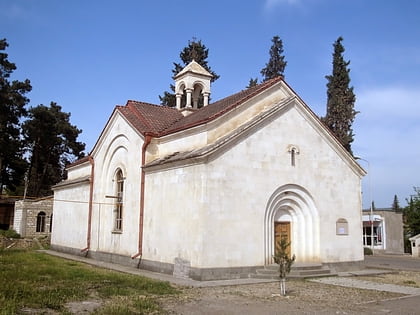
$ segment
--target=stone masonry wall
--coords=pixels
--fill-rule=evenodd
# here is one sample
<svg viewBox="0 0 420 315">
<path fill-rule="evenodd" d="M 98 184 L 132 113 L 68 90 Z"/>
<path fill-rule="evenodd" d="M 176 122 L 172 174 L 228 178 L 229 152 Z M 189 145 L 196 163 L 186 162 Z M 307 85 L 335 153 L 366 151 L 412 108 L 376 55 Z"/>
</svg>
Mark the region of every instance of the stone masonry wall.
<svg viewBox="0 0 420 315">
<path fill-rule="evenodd" d="M 21 220 L 19 223 L 15 220 L 14 224 L 15 226 L 14 228 L 17 232 L 21 234 L 21 237 L 32 237 L 47 236 L 51 234 L 51 228 L 53 208 L 53 197 L 43 199 L 39 200 L 22 200 L 15 203 L 15 213 L 22 213 Z M 37 224 L 37 219 L 40 212 L 45 212 L 44 231 L 42 232 L 36 232 Z"/>
</svg>

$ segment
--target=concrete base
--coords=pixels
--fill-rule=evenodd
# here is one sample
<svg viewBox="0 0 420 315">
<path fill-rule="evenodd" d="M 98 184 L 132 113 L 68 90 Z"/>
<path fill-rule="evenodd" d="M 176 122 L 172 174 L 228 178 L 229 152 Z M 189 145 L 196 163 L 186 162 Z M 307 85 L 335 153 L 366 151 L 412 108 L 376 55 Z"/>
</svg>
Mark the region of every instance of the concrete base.
<svg viewBox="0 0 420 315">
<path fill-rule="evenodd" d="M 215 268 L 199 268 L 187 266 L 186 262 L 180 266 L 176 258 L 174 264 L 160 262 L 137 258 L 133 259 L 129 256 L 119 255 L 111 253 L 88 251 L 83 252 L 79 249 L 72 248 L 54 245 L 50 245 L 52 250 L 93 259 L 99 261 L 117 264 L 150 271 L 165 274 L 172 275 L 179 278 L 187 278 L 199 281 L 225 280 L 250 278 L 257 274 L 257 270 L 264 269 L 264 266 L 249 266 L 237 267 Z M 322 265 L 330 269 L 332 273 L 354 271 L 364 269 L 363 261 L 355 262 L 327 263 Z"/>
</svg>

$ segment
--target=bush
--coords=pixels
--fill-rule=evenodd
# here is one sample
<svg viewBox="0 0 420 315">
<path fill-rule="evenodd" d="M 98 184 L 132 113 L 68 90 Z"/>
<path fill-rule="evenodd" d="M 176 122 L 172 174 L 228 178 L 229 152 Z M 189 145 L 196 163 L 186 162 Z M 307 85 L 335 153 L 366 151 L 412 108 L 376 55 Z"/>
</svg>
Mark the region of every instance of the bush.
<svg viewBox="0 0 420 315">
<path fill-rule="evenodd" d="M 20 234 L 18 234 L 15 230 L 9 229 L 11 230 L 0 230 L 0 235 L 2 235 L 7 238 L 12 238 L 19 239 L 21 237 Z"/>
<path fill-rule="evenodd" d="M 364 247 L 364 255 L 373 255 L 372 249 L 368 247 Z"/>
</svg>

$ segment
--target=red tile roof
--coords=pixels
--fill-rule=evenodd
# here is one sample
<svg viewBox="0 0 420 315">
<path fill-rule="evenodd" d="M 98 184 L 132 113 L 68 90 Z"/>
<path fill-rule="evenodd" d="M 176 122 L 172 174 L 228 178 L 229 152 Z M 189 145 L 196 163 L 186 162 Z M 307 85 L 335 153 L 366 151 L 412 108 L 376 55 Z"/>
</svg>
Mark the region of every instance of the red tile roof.
<svg viewBox="0 0 420 315">
<path fill-rule="evenodd" d="M 117 110 L 142 134 L 149 133 L 156 136 L 161 133 L 161 131 L 169 127 L 176 122 L 185 117 L 175 108 L 174 108 L 129 100 L 125 106 L 117 106 Z"/>
<path fill-rule="evenodd" d="M 115 110 L 121 113 L 133 127 L 143 135 L 147 134 L 156 137 L 166 135 L 207 123 L 242 105 L 243 103 L 271 87 L 284 78 L 277 77 L 250 88 L 246 89 L 201 108 L 187 116 L 185 116 L 176 108 L 129 100 L 125 106 L 116 106 Z M 88 161 L 88 155 L 67 166 L 67 168 L 75 166 L 84 163 Z"/>
<path fill-rule="evenodd" d="M 133 101 L 128 101 L 125 106 L 117 106 L 117 110 L 143 135 L 147 133 L 156 137 L 169 134 L 203 124 L 219 117 L 244 103 L 251 98 L 257 95 L 283 79 L 280 76 L 260 84 L 254 87 L 244 90 L 201 108 L 185 117 L 175 108 Z"/>
</svg>

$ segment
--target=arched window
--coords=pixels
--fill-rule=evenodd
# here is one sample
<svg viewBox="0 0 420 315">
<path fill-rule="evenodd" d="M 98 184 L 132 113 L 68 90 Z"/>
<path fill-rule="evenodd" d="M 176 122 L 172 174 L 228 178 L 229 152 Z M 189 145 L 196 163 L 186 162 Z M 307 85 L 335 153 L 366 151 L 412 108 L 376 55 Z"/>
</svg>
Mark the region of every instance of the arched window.
<svg viewBox="0 0 420 315">
<path fill-rule="evenodd" d="M 114 218 L 114 231 L 122 231 L 123 209 L 123 201 L 124 183 L 124 179 L 122 171 L 119 169 L 116 174 L 115 183 L 116 183 L 115 187 L 116 191 L 115 205 L 114 212 L 115 213 Z"/>
<path fill-rule="evenodd" d="M 42 211 L 38 213 L 37 217 L 36 228 L 36 232 L 44 232 L 45 230 L 45 222 L 46 216 L 45 212 Z"/>
<path fill-rule="evenodd" d="M 290 154 L 290 162 L 291 166 L 295 167 L 296 165 L 296 161 L 297 157 L 296 157 L 299 153 L 299 148 L 297 146 L 293 145 L 289 145 L 288 147 L 288 151 Z"/>
</svg>

